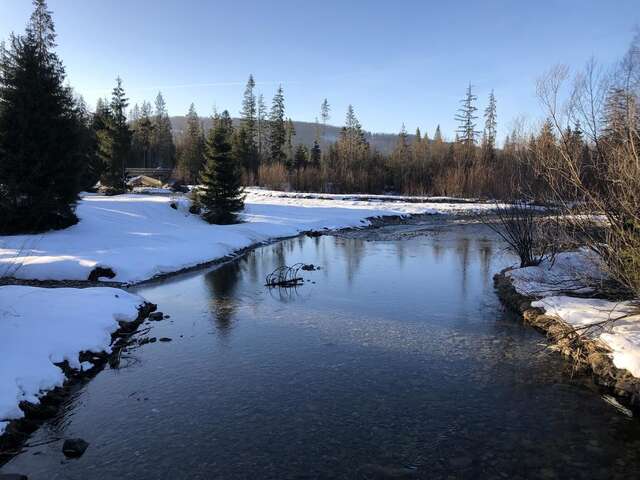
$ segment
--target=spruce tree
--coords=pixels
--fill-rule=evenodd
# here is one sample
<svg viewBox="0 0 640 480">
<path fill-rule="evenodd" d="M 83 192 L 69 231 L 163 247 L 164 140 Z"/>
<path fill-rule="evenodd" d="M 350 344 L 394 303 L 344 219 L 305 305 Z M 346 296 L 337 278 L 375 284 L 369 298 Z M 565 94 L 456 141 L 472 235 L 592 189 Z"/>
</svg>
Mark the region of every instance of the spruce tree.
<svg viewBox="0 0 640 480">
<path fill-rule="evenodd" d="M 118 191 L 123 191 L 125 186 L 126 169 L 127 161 L 131 152 L 131 140 L 132 134 L 125 114 L 128 103 L 122 84 L 121 78 L 117 77 L 115 86 L 112 92 L 112 97 L 109 106 L 109 114 L 105 131 L 100 137 L 99 151 L 106 165 L 105 172 L 101 179 L 101 183 Z"/>
<path fill-rule="evenodd" d="M 154 125 L 151 118 L 152 112 L 152 107 L 146 100 L 138 110 L 137 114 L 137 118 L 132 121 L 132 144 L 131 149 L 133 160 L 136 164 L 140 164 L 144 168 L 149 168 L 149 159 L 152 142 L 152 138 L 154 134 Z"/>
<path fill-rule="evenodd" d="M 296 171 L 299 171 L 305 167 L 309 160 L 309 151 L 307 147 L 303 144 L 299 144 L 295 150 L 293 166 Z"/>
<path fill-rule="evenodd" d="M 236 162 L 232 153 L 232 142 L 233 128 L 231 119 L 226 109 L 210 131 L 208 137 L 205 151 L 206 163 L 201 176 L 201 182 L 203 186 L 203 191 L 199 197 L 199 202 L 204 208 L 202 216 L 208 223 L 223 224 L 228 224 L 237 222 L 237 215 L 244 207 L 244 194 L 241 185 L 241 174 L 240 165 Z"/>
<path fill-rule="evenodd" d="M 322 122 L 323 128 L 322 133 L 323 137 L 326 133 L 326 125 L 328 121 L 330 118 L 330 105 L 327 99 L 325 98 L 322 103 L 320 111 L 321 115 Z"/>
<path fill-rule="evenodd" d="M 495 160 L 495 151 L 497 122 L 496 101 L 493 90 L 492 90 L 489 97 L 489 101 L 484 113 L 485 125 L 483 133 L 482 144 L 483 158 L 487 161 L 491 161 Z"/>
<path fill-rule="evenodd" d="M 173 140 L 172 125 L 167 110 L 164 98 L 161 92 L 158 92 L 155 102 L 155 108 L 153 120 L 153 133 L 151 141 L 151 166 L 163 168 L 172 168 L 176 163 L 176 147 Z"/>
<path fill-rule="evenodd" d="M 237 137 L 234 143 L 234 149 L 236 153 L 236 158 L 240 163 L 249 176 L 255 179 L 257 177 L 259 165 L 258 146 L 256 145 L 257 125 L 257 111 L 256 98 L 253 92 L 256 83 L 250 74 L 246 87 L 242 104 L 243 106 L 240 116 L 240 129 L 243 133 Z M 243 142 L 241 145 L 236 142 Z"/>
<path fill-rule="evenodd" d="M 285 110 L 283 89 L 280 85 L 273 99 L 269 119 L 269 139 L 270 161 L 276 163 L 284 163 L 286 158 L 286 154 L 284 150 L 286 139 Z"/>
<path fill-rule="evenodd" d="M 0 50 L 0 229 L 4 232 L 37 231 L 68 226 L 76 222 L 74 207 L 80 188 L 84 145 L 81 138 L 81 125 L 70 88 L 64 87 L 65 71 L 61 61 L 54 51 L 56 35 L 53 21 L 45 0 L 33 0 L 34 9 L 24 34 L 10 37 L 8 46 Z"/>
<path fill-rule="evenodd" d="M 477 110 L 474 103 L 477 99 L 476 95 L 473 94 L 471 84 L 469 84 L 466 93 L 465 98 L 460 102 L 461 106 L 455 116 L 455 120 L 459 122 L 459 126 L 456 132 L 458 135 L 458 141 L 469 149 L 475 145 L 476 141 L 476 137 L 479 132 L 475 130 L 476 126 L 475 121 L 478 117 L 474 114 Z"/>
<path fill-rule="evenodd" d="M 286 125 L 286 130 L 285 153 L 286 157 L 285 164 L 288 170 L 291 170 L 296 167 L 294 166 L 295 160 L 294 145 L 293 138 L 296 134 L 295 128 L 293 122 L 291 118 L 288 118 Z"/>
<path fill-rule="evenodd" d="M 203 133 L 199 117 L 192 102 L 186 117 L 187 124 L 186 131 L 183 136 L 180 143 L 180 154 L 178 160 L 178 171 L 179 175 L 183 181 L 194 182 L 198 180 L 200 172 L 204 163 L 204 142 Z"/>
<path fill-rule="evenodd" d="M 268 121 L 267 116 L 267 110 L 263 95 L 261 93 L 258 97 L 257 106 L 257 120 L 256 127 L 257 147 L 258 155 L 260 162 L 263 158 L 264 152 L 264 146 L 266 138 L 266 133 Z"/>
<path fill-rule="evenodd" d="M 315 168 L 319 168 L 320 166 L 322 154 L 321 148 L 317 139 L 314 142 L 309 155 L 309 165 Z"/>
</svg>

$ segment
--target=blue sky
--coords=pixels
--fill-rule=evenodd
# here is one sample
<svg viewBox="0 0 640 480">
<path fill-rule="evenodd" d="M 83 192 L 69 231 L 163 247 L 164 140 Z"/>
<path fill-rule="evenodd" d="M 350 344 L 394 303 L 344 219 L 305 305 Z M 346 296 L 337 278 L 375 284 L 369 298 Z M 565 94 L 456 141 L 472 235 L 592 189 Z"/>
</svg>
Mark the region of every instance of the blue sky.
<svg viewBox="0 0 640 480">
<path fill-rule="evenodd" d="M 607 65 L 623 55 L 640 20 L 639 0 L 455 1 L 303 1 L 107 0 L 49 0 L 58 32 L 58 48 L 72 85 L 93 105 L 98 97 L 108 95 L 117 75 L 121 75 L 131 103 L 152 100 L 159 89 L 163 91 L 171 114 L 184 114 L 192 101 L 202 116 L 211 114 L 214 105 L 237 115 L 246 79 L 251 72 L 269 103 L 278 83 L 283 83 L 288 115 L 295 119 L 313 121 L 325 96 L 332 106 L 331 124 L 342 124 L 347 106 L 351 102 L 366 130 L 396 133 L 404 122 L 411 133 L 417 126 L 432 135 L 437 123 L 450 138 L 455 128 L 454 113 L 469 81 L 475 86 L 480 111 L 484 108 L 489 91 L 493 88 L 497 96 L 500 133 L 503 137 L 514 118 L 523 114 L 533 119 L 541 114 L 534 93 L 536 78 L 553 65 L 563 63 L 578 69 L 593 55 Z M 22 32 L 31 9 L 29 0 L 0 0 L 0 38 L 6 38 L 11 31 Z"/>
</svg>

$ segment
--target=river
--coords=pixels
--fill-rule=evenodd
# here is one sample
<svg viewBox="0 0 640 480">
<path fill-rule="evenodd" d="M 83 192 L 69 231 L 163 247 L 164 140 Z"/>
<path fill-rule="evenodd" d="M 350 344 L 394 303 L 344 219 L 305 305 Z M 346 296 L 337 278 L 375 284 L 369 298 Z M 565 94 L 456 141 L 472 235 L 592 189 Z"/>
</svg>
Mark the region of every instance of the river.
<svg viewBox="0 0 640 480">
<path fill-rule="evenodd" d="M 25 473 L 31 479 L 219 479 L 450 478 L 628 478 L 640 476 L 640 423 L 610 402 L 585 376 L 573 375 L 570 362 L 544 348 L 545 338 L 503 309 L 493 290 L 492 275 L 514 261 L 491 231 L 475 223 L 432 220 L 420 223 L 341 233 L 333 236 L 294 238 L 256 249 L 229 263 L 133 288 L 171 317 L 144 325 L 137 338 L 166 337 L 172 340 L 133 346 L 123 352 L 120 362 L 77 389 L 56 418 L 49 421 L 33 434 L 29 443 L 43 445 L 26 449 L 0 471 Z M 318 265 L 320 270 L 304 272 L 305 284 L 295 289 L 266 289 L 263 278 L 277 266 L 297 262 Z M 82 458 L 68 461 L 61 453 L 62 438 L 81 437 L 91 444 Z"/>
</svg>

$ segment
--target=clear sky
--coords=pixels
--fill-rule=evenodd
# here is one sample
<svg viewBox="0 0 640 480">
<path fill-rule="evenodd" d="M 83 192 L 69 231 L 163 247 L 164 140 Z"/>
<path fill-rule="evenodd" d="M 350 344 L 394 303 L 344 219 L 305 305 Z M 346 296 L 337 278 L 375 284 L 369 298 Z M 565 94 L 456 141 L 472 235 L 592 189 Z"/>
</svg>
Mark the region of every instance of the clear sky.
<svg viewBox="0 0 640 480">
<path fill-rule="evenodd" d="M 495 88 L 501 137 L 514 117 L 524 114 L 535 119 L 540 113 L 534 93 L 536 77 L 558 62 L 579 69 L 592 55 L 607 64 L 623 55 L 640 20 L 640 0 L 575 0 L 397 1 L 334 0 L 316 1 L 268 0 L 222 1 L 190 0 L 49 0 L 58 32 L 58 51 L 64 62 L 71 84 L 92 105 L 98 97 L 109 95 L 116 76 L 120 74 L 131 103 L 152 100 L 160 88 L 172 115 L 185 113 L 192 101 L 202 116 L 211 114 L 214 105 L 237 115 L 247 77 L 253 73 L 269 104 L 278 82 L 283 84 L 288 115 L 297 120 L 313 121 L 325 96 L 332 106 L 331 124 L 342 124 L 347 105 L 352 103 L 364 127 L 370 131 L 397 132 L 404 122 L 411 133 L 418 126 L 432 135 L 437 123 L 450 138 L 455 128 L 454 113 L 469 81 L 476 87 L 479 111 L 484 108 L 489 91 Z M 0 0 L 0 38 L 6 38 L 11 31 L 22 32 L 31 10 L 30 0 Z"/>
</svg>

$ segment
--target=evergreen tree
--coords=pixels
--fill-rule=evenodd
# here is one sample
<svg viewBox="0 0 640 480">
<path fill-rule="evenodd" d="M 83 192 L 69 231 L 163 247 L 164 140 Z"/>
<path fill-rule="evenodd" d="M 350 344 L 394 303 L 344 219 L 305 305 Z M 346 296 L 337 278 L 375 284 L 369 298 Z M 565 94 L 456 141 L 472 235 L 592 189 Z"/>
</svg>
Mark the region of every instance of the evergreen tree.
<svg viewBox="0 0 640 480">
<path fill-rule="evenodd" d="M 151 118 L 152 112 L 152 107 L 146 100 L 138 110 L 137 117 L 132 123 L 132 142 L 131 149 L 132 155 L 135 160 L 142 159 L 142 168 L 149 168 L 149 153 L 152 143 L 152 138 L 154 135 L 154 125 Z"/>
<path fill-rule="evenodd" d="M 64 86 L 65 72 L 62 63 L 54 51 L 56 34 L 51 14 L 44 0 L 34 0 L 34 9 L 24 35 L 10 37 L 8 47 L 0 50 L 0 228 L 3 232 L 36 231 L 64 227 L 76 222 L 74 207 L 81 186 L 79 180 L 85 158 L 84 145 L 81 138 L 81 124 L 71 90 Z"/>
<path fill-rule="evenodd" d="M 155 110 L 153 120 L 153 134 L 151 140 L 151 163 L 153 167 L 168 168 L 172 168 L 176 162 L 176 147 L 173 140 L 172 125 L 169 117 L 164 98 L 161 92 L 158 92 L 155 102 Z"/>
<path fill-rule="evenodd" d="M 294 160 L 293 164 L 296 171 L 299 171 L 304 168 L 307 164 L 309 160 L 309 151 L 307 147 L 303 144 L 299 144 L 295 149 Z"/>
<path fill-rule="evenodd" d="M 288 118 L 286 125 L 286 130 L 285 153 L 286 157 L 285 164 L 288 170 L 293 170 L 295 161 L 294 158 L 294 145 L 293 138 L 296 134 L 295 128 L 293 122 L 291 118 Z"/>
<path fill-rule="evenodd" d="M 240 113 L 241 125 L 245 127 L 251 138 L 255 138 L 257 108 L 255 95 L 253 91 L 255 86 L 253 75 L 250 75 L 246 85 L 242 106 L 242 110 Z"/>
<path fill-rule="evenodd" d="M 475 130 L 476 126 L 475 121 L 478 117 L 474 113 L 478 110 L 473 103 L 478 99 L 472 92 L 472 85 L 469 83 L 465 97 L 461 102 L 461 106 L 458 111 L 454 119 L 459 122 L 459 126 L 456 132 L 458 135 L 458 142 L 462 143 L 469 150 L 476 144 L 476 137 L 479 132 Z"/>
<path fill-rule="evenodd" d="M 311 167 L 318 168 L 320 167 L 322 153 L 320 145 L 317 139 L 314 142 L 309 154 L 309 163 Z"/>
<path fill-rule="evenodd" d="M 495 160 L 495 149 L 497 130 L 497 123 L 496 100 L 493 90 L 492 90 L 489 97 L 489 101 L 484 113 L 485 124 L 484 129 L 482 143 L 483 156 L 486 161 L 491 161 Z"/>
<path fill-rule="evenodd" d="M 267 111 L 266 106 L 263 95 L 261 93 L 258 97 L 257 106 L 257 123 L 256 127 L 257 147 L 259 159 L 262 160 L 264 153 L 264 147 L 266 134 L 267 124 Z"/>
<path fill-rule="evenodd" d="M 235 148 L 236 152 L 236 159 L 248 174 L 255 179 L 258 175 L 259 163 L 259 158 L 258 147 L 256 143 L 257 129 L 257 110 L 256 99 L 253 90 L 255 86 L 255 82 L 252 75 L 250 75 L 245 89 L 240 120 L 240 129 L 242 133 L 236 136 Z M 238 142 L 242 142 L 241 146 Z"/>
<path fill-rule="evenodd" d="M 440 125 L 438 124 L 435 131 L 434 136 L 434 142 L 441 143 L 444 141 L 441 132 Z"/>
<path fill-rule="evenodd" d="M 192 102 L 186 117 L 186 130 L 180 144 L 180 153 L 178 159 L 178 173 L 182 180 L 190 182 L 195 182 L 197 181 L 204 162 L 204 151 L 205 147 L 204 143 L 203 132 L 199 117 Z"/>
<path fill-rule="evenodd" d="M 232 142 L 233 128 L 231 118 L 225 109 L 209 133 L 205 151 L 206 163 L 200 179 L 204 189 L 198 200 L 204 207 L 203 217 L 208 223 L 225 224 L 235 223 L 237 219 L 237 213 L 244 208 L 244 194 L 241 185 L 241 176 L 240 165 L 236 162 L 232 153 Z"/>
<path fill-rule="evenodd" d="M 105 133 L 99 136 L 101 143 L 99 147 L 99 151 L 106 166 L 105 171 L 100 182 L 107 186 L 120 190 L 124 189 L 124 185 L 126 173 L 126 163 L 130 155 L 131 147 L 131 139 L 132 135 L 128 124 L 125 112 L 128 105 L 128 100 L 125 95 L 121 78 L 117 76 L 116 85 L 112 92 L 112 97 L 109 106 L 109 115 L 107 118 L 108 122 Z"/>
<path fill-rule="evenodd" d="M 97 147 L 98 143 L 97 134 L 93 127 L 95 116 L 90 113 L 83 98 L 80 96 L 75 99 L 76 109 L 81 128 L 80 141 L 83 160 L 80 178 L 80 187 L 84 190 L 91 190 L 99 180 L 103 172 L 104 165 L 98 154 Z"/>
<path fill-rule="evenodd" d="M 286 140 L 286 128 L 284 114 L 285 114 L 284 97 L 282 86 L 279 87 L 273 99 L 269 120 L 269 138 L 270 160 L 275 163 L 284 163 L 286 159 L 286 155 L 284 148 Z"/>
<path fill-rule="evenodd" d="M 320 111 L 323 128 L 322 133 L 323 137 L 326 133 L 326 125 L 328 121 L 330 118 L 330 105 L 327 99 L 325 98 L 322 103 Z"/>
</svg>

